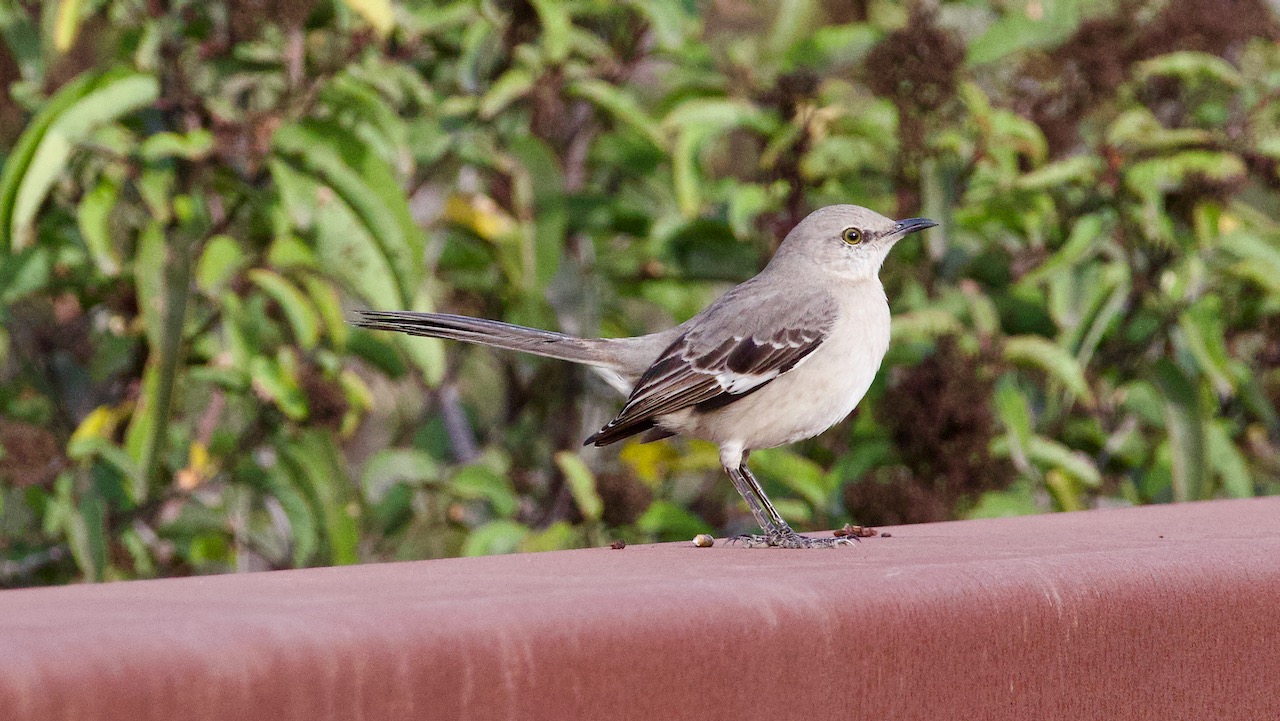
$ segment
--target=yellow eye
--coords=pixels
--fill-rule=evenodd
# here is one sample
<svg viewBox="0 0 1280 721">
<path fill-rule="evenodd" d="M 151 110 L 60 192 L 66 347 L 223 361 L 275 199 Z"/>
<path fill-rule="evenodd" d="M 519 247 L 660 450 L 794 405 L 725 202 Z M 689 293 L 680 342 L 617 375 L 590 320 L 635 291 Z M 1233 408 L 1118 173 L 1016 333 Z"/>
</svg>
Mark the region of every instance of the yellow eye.
<svg viewBox="0 0 1280 721">
<path fill-rule="evenodd" d="M 856 245 L 862 242 L 863 238 L 862 232 L 856 228 L 851 227 L 843 230 L 842 233 L 842 238 L 845 243 L 851 245 Z"/>
</svg>

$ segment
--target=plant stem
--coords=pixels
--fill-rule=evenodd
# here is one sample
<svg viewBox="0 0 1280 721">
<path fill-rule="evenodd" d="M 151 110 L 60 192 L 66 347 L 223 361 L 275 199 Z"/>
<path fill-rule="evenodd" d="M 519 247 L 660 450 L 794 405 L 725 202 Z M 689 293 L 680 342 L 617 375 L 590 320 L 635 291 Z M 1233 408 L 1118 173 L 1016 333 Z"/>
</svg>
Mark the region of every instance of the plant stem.
<svg viewBox="0 0 1280 721">
<path fill-rule="evenodd" d="M 176 381 L 191 274 L 191 251 L 195 241 L 180 229 L 171 238 L 165 263 L 165 317 L 160 351 L 159 372 L 155 396 L 150 407 L 152 418 L 151 437 L 147 445 L 146 462 L 143 471 L 143 478 L 149 484 L 154 480 L 160 465 Z"/>
</svg>

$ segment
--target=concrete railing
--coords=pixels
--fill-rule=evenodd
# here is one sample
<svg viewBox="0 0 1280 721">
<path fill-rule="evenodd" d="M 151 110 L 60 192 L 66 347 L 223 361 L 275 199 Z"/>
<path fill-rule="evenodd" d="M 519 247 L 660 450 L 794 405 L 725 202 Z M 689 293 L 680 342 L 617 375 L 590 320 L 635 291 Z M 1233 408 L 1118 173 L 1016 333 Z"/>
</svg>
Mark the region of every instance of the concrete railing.
<svg viewBox="0 0 1280 721">
<path fill-rule="evenodd" d="M 0 592 L 0 719 L 227 719 L 830 719 L 1072 719 L 1280 719 L 1280 498 L 899 527 L 850 549 L 793 551 L 676 544 Z"/>
</svg>

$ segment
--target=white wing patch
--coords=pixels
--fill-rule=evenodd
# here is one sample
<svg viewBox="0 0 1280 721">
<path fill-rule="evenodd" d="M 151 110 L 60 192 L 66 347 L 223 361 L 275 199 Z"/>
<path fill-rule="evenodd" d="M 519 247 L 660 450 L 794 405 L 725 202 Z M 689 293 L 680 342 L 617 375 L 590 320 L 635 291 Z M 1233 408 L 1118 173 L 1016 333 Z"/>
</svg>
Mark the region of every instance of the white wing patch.
<svg viewBox="0 0 1280 721">
<path fill-rule="evenodd" d="M 737 374 L 729 372 L 717 374 L 715 380 L 722 390 L 731 394 L 740 394 L 772 380 L 778 376 L 776 370 L 763 375 L 747 374 Z"/>
<path fill-rule="evenodd" d="M 662 416 L 687 408 L 703 412 L 711 412 L 752 392 L 799 365 L 824 341 L 830 320 L 823 324 L 779 329 L 765 338 L 745 334 L 723 337 L 723 341 L 713 347 L 688 336 L 681 336 L 661 355 L 640 379 L 619 416 L 586 441 L 600 446 L 654 427 Z"/>
<path fill-rule="evenodd" d="M 737 372 L 724 368 L 713 376 L 722 391 L 736 395 L 742 394 L 777 378 L 784 371 L 779 368 L 772 368 L 761 373 L 751 373 Z M 763 342 L 753 337 L 749 338 L 760 347 L 767 347 L 775 351 L 799 348 L 811 339 L 798 337 L 782 341 L 773 338 Z M 748 338 L 745 336 L 734 335 L 731 340 L 735 346 Z M 794 365 L 798 365 L 808 358 L 807 354 Z M 687 361 L 694 359 L 686 356 Z"/>
</svg>

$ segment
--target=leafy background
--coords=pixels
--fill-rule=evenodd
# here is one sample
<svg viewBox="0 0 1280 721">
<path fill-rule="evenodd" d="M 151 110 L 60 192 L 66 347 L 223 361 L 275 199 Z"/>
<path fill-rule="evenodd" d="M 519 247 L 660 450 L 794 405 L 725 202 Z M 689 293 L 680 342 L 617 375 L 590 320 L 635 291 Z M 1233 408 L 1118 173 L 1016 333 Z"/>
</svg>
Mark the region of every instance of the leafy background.
<svg viewBox="0 0 1280 721">
<path fill-rule="evenodd" d="M 1280 29 L 1265 0 L 970 0 L 906 3 L 887 0 L 478 0 L 25 0 L 0 4 L 0 466 L 0 585 L 11 586 L 547 549 L 741 532 L 752 526 L 706 443 L 679 441 L 596 450 L 579 446 L 620 404 L 599 381 L 571 365 L 356 330 L 342 320 L 350 307 L 442 309 L 595 336 L 643 333 L 680 321 L 764 264 L 781 236 L 813 207 L 854 201 L 896 216 L 928 215 L 942 226 L 899 245 L 883 273 L 895 313 L 893 347 L 876 384 L 852 419 L 813 441 L 752 456 L 779 509 L 803 528 L 898 523 L 1276 493 L 1280 487 Z"/>
</svg>

